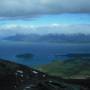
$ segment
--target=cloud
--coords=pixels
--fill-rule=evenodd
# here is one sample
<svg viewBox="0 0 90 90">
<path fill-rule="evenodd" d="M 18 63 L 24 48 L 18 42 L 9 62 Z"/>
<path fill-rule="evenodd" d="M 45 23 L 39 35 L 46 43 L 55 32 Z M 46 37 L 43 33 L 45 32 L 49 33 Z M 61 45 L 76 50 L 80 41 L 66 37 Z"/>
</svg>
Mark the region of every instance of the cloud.
<svg viewBox="0 0 90 90">
<path fill-rule="evenodd" d="M 54 34 L 78 34 L 76 33 L 90 34 L 90 24 L 57 24 L 53 23 L 55 24 L 44 25 L 38 26 L 34 25 L 36 26 L 32 25 L 20 24 L 11 24 L 1 25 L 0 28 L 0 37 L 4 37 L 13 35 L 18 34 L 27 34 L 25 35 L 30 34 L 38 34 L 42 35 L 51 33 Z"/>
<path fill-rule="evenodd" d="M 25 16 L 25 18 L 29 17 L 28 18 L 41 15 L 44 14 L 53 14 L 68 13 L 90 13 L 90 0 L 0 0 L 0 17 L 4 18 L 3 17 L 9 18 L 13 17 L 14 18 L 22 18 L 20 17 L 24 18 Z"/>
</svg>

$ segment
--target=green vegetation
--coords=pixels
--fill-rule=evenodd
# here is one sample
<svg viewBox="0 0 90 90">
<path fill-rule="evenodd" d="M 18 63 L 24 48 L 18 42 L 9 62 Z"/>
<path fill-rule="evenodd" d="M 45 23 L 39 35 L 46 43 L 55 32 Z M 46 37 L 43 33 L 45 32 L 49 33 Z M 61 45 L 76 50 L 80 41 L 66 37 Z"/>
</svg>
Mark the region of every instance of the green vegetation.
<svg viewBox="0 0 90 90">
<path fill-rule="evenodd" d="M 40 66 L 38 69 L 51 75 L 60 76 L 66 78 L 76 78 L 77 80 L 77 78 L 81 79 L 86 78 L 90 76 L 90 59 L 86 59 L 85 57 L 85 59 L 81 58 L 74 58 L 67 60 L 63 61 L 57 60 L 55 62 L 55 60 L 51 63 L 46 65 Z"/>
<path fill-rule="evenodd" d="M 29 53 L 24 53 L 26 54 L 22 54 L 16 55 L 16 58 L 21 59 L 32 59 L 33 58 L 33 54 Z"/>
</svg>

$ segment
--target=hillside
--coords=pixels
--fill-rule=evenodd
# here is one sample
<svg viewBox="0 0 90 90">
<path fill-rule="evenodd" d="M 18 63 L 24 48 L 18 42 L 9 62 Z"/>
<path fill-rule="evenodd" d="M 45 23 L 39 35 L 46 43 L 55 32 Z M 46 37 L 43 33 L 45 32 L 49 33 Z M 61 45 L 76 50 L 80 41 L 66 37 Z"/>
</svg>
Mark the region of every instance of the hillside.
<svg viewBox="0 0 90 90">
<path fill-rule="evenodd" d="M 55 60 L 51 63 L 46 65 L 41 65 L 43 66 L 39 67 L 39 71 L 40 70 L 47 73 L 51 75 L 60 76 L 61 76 L 65 78 L 74 78 L 78 79 L 79 77 L 79 79 L 86 78 L 90 77 L 90 58 L 86 58 L 88 59 L 84 58 L 86 57 L 82 58 L 78 57 L 80 58 L 73 58 L 63 61 L 57 60 L 59 61 Z"/>
<path fill-rule="evenodd" d="M 70 79 L 72 80 L 68 79 L 64 79 L 60 77 L 52 76 L 45 73 L 39 71 L 35 69 L 28 67 L 24 65 L 19 64 L 12 62 L 6 60 L 0 59 L 0 90 L 90 90 L 90 85 L 89 87 L 90 80 L 88 79 L 76 80 Z"/>
</svg>

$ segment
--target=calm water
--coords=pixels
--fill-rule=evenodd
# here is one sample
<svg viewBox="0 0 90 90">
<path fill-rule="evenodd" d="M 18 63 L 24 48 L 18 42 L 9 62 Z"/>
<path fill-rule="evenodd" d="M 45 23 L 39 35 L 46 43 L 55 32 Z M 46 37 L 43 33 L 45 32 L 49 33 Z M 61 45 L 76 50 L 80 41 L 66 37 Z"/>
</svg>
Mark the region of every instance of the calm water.
<svg viewBox="0 0 90 90">
<path fill-rule="evenodd" d="M 58 44 L 52 43 L 54 44 L 46 43 L 25 43 L 15 42 L 1 41 L 0 44 L 0 58 L 6 59 L 10 59 L 9 60 L 17 62 L 23 64 L 30 66 L 38 65 L 43 64 L 49 63 L 53 60 L 56 59 L 63 60 L 66 58 L 62 56 L 57 57 L 56 55 L 59 55 L 57 54 L 61 55 L 71 53 L 90 53 L 90 44 L 63 44 L 65 43 L 61 44 L 60 43 Z M 16 58 L 15 56 L 18 54 L 23 54 L 25 53 L 31 53 L 35 56 L 31 59 L 29 60 L 21 60 Z"/>
</svg>

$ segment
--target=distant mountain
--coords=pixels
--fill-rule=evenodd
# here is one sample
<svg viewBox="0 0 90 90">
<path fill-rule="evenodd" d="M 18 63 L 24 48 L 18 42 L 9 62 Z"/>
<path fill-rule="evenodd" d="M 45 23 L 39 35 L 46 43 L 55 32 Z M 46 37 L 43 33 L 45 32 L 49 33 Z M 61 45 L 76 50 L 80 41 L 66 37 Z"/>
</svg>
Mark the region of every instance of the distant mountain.
<svg viewBox="0 0 90 90">
<path fill-rule="evenodd" d="M 40 35 L 34 34 L 27 34 L 29 35 L 23 34 L 17 34 L 15 35 L 3 38 L 3 40 L 7 40 L 16 41 L 35 41 L 33 42 L 37 41 L 40 37 Z"/>
<path fill-rule="evenodd" d="M 38 42 L 73 42 L 71 43 L 76 42 L 90 42 L 90 35 L 80 34 L 66 34 L 68 35 L 64 34 L 49 34 L 45 35 L 31 34 L 25 35 L 21 34 L 17 34 L 17 35 L 6 37 L 2 39 L 6 40 L 19 41 L 25 41 Z"/>
<path fill-rule="evenodd" d="M 42 36 L 41 40 L 47 41 L 50 42 L 90 42 L 90 35 L 78 34 L 70 34 L 72 35 L 68 34 L 70 35 L 62 34 L 50 34 Z"/>
</svg>

